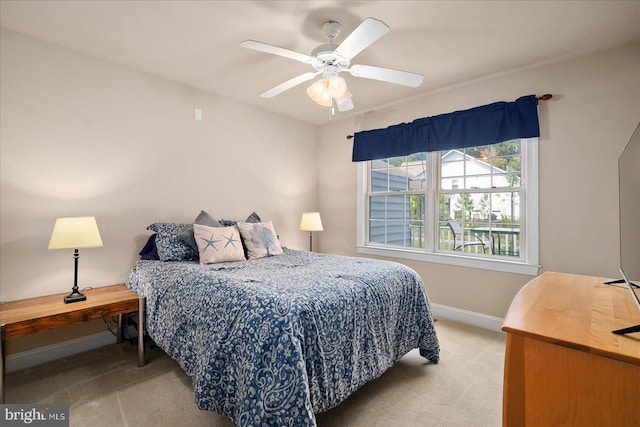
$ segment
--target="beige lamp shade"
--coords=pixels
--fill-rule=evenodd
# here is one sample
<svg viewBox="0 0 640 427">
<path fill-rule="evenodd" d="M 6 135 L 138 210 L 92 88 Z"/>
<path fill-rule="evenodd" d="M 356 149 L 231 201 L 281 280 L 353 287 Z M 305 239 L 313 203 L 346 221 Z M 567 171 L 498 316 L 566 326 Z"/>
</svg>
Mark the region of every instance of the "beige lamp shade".
<svg viewBox="0 0 640 427">
<path fill-rule="evenodd" d="M 342 97 L 348 92 L 345 80 L 342 77 L 334 76 L 328 79 L 324 77 L 320 79 L 307 88 L 307 93 L 309 97 L 319 105 L 330 107 L 333 105 L 333 99 L 337 100 Z"/>
<path fill-rule="evenodd" d="M 323 227 L 321 219 L 319 212 L 304 212 L 301 219 L 300 228 L 301 231 L 323 231 Z"/>
<path fill-rule="evenodd" d="M 66 217 L 66 218 L 57 218 L 54 227 L 49 244 L 48 249 L 68 249 L 89 248 L 102 247 L 103 243 L 96 222 L 95 217 Z"/>
</svg>

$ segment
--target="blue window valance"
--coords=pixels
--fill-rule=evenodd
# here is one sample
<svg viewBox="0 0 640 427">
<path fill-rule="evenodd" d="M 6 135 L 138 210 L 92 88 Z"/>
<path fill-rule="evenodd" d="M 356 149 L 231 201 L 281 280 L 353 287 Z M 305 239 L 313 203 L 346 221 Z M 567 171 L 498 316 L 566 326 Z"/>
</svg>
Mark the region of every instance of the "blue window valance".
<svg viewBox="0 0 640 427">
<path fill-rule="evenodd" d="M 461 111 L 417 119 L 412 122 L 390 126 L 384 129 L 369 130 L 355 133 L 352 158 L 353 162 L 409 155 L 420 152 L 438 151 L 493 144 L 514 139 L 536 137 L 540 136 L 537 108 L 537 100 L 534 94 L 520 98 L 513 102 L 498 102 Z"/>
</svg>

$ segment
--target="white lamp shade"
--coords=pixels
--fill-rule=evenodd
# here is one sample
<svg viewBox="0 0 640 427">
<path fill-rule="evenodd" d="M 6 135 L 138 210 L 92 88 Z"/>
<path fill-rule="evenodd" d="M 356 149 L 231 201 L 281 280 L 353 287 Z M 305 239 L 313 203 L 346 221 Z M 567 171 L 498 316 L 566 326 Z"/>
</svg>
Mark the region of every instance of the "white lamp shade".
<svg viewBox="0 0 640 427">
<path fill-rule="evenodd" d="M 328 107 L 332 106 L 332 98 L 329 92 L 328 91 L 324 91 L 321 95 L 317 102 L 319 105 Z"/>
<path fill-rule="evenodd" d="M 307 93 L 310 98 L 317 103 L 318 103 L 323 93 L 327 92 L 327 83 L 324 79 L 320 79 L 307 88 Z"/>
<path fill-rule="evenodd" d="M 334 76 L 329 79 L 321 78 L 307 88 L 307 93 L 309 97 L 319 105 L 323 106 L 332 107 L 334 98 L 337 100 L 345 96 L 348 91 L 345 80 L 340 77 Z"/>
<path fill-rule="evenodd" d="M 339 98 L 344 95 L 345 91 L 347 90 L 346 83 L 344 79 L 340 77 L 332 77 L 328 82 L 328 89 L 329 93 L 332 98 Z"/>
<path fill-rule="evenodd" d="M 301 219 L 300 228 L 301 231 L 323 231 L 323 227 L 321 219 L 319 212 L 304 212 Z"/>
<path fill-rule="evenodd" d="M 342 96 L 336 99 L 336 103 L 339 111 L 343 112 L 346 111 L 350 110 L 354 108 L 354 105 L 351 99 L 352 95 L 347 88 Z"/>
<path fill-rule="evenodd" d="M 103 243 L 96 222 L 95 217 L 68 217 L 66 218 L 58 218 L 55 223 L 49 244 L 48 249 L 68 249 L 89 248 L 102 247 Z"/>
</svg>

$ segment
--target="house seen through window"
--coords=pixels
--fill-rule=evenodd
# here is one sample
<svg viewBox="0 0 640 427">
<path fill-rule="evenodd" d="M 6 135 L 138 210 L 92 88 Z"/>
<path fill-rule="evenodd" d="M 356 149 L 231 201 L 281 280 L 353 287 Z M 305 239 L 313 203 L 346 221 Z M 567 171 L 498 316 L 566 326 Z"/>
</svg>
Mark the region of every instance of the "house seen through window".
<svg viewBox="0 0 640 427">
<path fill-rule="evenodd" d="M 533 265 L 537 264 L 537 139 L 506 141 L 498 144 L 367 161 L 361 164 L 359 223 L 359 252 L 421 259 L 420 254 L 445 256 L 440 259 L 448 263 L 453 256 L 489 261 L 479 268 L 495 268 L 495 261 Z M 430 261 L 440 262 L 431 256 Z"/>
</svg>

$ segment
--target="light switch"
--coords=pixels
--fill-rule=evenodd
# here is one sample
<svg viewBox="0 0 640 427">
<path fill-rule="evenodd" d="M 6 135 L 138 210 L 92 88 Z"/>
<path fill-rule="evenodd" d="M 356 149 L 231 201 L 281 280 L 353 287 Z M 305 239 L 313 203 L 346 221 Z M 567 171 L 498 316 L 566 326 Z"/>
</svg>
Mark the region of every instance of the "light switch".
<svg viewBox="0 0 640 427">
<path fill-rule="evenodd" d="M 202 109 L 200 108 L 195 108 L 195 112 L 194 116 L 195 120 L 202 120 Z"/>
</svg>

